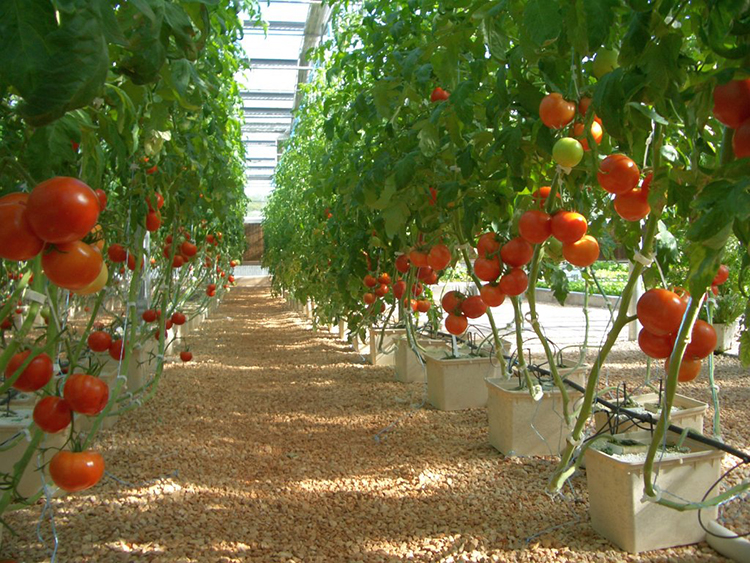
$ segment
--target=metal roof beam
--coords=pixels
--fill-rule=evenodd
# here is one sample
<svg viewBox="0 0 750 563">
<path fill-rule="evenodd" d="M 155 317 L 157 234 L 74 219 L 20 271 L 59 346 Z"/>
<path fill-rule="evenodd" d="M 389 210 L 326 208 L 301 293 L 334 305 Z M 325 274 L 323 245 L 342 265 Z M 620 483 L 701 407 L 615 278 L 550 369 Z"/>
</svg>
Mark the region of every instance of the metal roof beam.
<svg viewBox="0 0 750 563">
<path fill-rule="evenodd" d="M 293 101 L 295 96 L 295 91 L 242 91 L 240 94 L 243 100 L 276 100 Z"/>
</svg>

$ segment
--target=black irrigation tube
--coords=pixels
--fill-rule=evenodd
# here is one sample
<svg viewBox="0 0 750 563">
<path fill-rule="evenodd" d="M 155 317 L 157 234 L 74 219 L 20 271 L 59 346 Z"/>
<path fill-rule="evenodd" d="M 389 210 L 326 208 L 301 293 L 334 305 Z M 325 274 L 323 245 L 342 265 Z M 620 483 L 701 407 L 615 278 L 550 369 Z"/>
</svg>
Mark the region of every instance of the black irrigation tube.
<svg viewBox="0 0 750 563">
<path fill-rule="evenodd" d="M 688 436 L 695 441 L 708 445 L 737 457 L 746 463 L 750 463 L 750 455 L 742 451 L 703 435 L 691 429 L 687 429 Z M 659 419 L 648 413 L 638 413 L 630 410 L 601 398 L 598 397 L 594 400 L 614 412 L 621 412 L 642 422 L 657 424 Z M 585 388 L 577 384 L 566 379 L 563 379 L 564 383 L 576 390 L 585 394 Z M 686 430 L 678 426 L 670 424 L 668 428 L 672 433 L 681 434 Z"/>
</svg>

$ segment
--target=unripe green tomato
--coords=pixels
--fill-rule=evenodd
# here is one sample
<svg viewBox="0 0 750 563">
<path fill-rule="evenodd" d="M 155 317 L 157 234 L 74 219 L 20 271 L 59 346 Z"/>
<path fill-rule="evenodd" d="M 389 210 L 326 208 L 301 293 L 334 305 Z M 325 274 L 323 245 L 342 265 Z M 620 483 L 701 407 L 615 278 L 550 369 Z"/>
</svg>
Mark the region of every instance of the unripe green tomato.
<svg viewBox="0 0 750 563">
<path fill-rule="evenodd" d="M 544 249 L 546 257 L 552 261 L 558 263 L 563 260 L 563 256 L 562 251 L 563 243 L 551 236 L 544 244 Z"/>
<path fill-rule="evenodd" d="M 570 137 L 565 137 L 558 140 L 553 147 L 553 160 L 562 167 L 571 168 L 579 164 L 583 157 L 584 153 L 583 147 L 578 140 Z"/>
<path fill-rule="evenodd" d="M 599 79 L 608 73 L 619 67 L 619 65 L 617 61 L 619 54 L 616 50 L 604 49 L 600 49 L 596 54 L 592 64 L 592 71 L 596 78 Z"/>
</svg>

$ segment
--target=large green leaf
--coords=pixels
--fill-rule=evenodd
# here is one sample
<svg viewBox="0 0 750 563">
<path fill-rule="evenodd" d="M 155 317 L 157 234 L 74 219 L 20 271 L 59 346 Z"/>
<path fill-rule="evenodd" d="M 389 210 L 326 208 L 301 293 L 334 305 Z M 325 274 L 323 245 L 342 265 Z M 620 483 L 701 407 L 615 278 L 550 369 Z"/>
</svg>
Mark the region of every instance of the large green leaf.
<svg viewBox="0 0 750 563">
<path fill-rule="evenodd" d="M 614 23 L 615 13 L 615 7 L 620 3 L 615 0 L 583 0 L 583 8 L 586 20 L 586 24 L 588 40 L 588 46 L 591 51 L 598 49 L 606 40 Z"/>
<path fill-rule="evenodd" d="M 529 0 L 526 5 L 524 12 L 524 24 L 528 32 L 531 39 L 535 42 L 537 46 L 542 46 L 556 40 L 559 36 L 562 30 L 562 21 L 557 0 Z"/>
<path fill-rule="evenodd" d="M 98 13 L 82 0 L 75 11 L 59 13 L 59 24 L 49 0 L 7 0 L 0 3 L 0 82 L 6 82 L 15 88 L 23 100 L 17 110 L 32 125 L 39 126 L 52 122 L 70 110 L 86 106 L 101 92 L 109 65 L 109 55 Z"/>
</svg>

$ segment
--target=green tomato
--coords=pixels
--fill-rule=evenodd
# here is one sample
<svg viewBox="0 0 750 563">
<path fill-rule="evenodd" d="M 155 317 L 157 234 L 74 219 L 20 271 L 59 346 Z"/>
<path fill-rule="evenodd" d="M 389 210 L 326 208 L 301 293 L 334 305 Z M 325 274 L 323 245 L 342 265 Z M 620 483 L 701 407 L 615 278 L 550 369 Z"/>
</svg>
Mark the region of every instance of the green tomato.
<svg viewBox="0 0 750 563">
<path fill-rule="evenodd" d="M 578 140 L 570 137 L 565 137 L 558 140 L 553 147 L 553 160 L 562 167 L 571 168 L 579 164 L 583 157 L 584 153 L 583 147 Z"/>
<path fill-rule="evenodd" d="M 597 79 L 599 79 L 620 66 L 617 61 L 619 54 L 617 50 L 602 49 L 597 52 L 593 61 L 592 68 L 593 73 Z"/>
<path fill-rule="evenodd" d="M 544 243 L 544 249 L 546 257 L 552 261 L 558 263 L 563 260 L 563 256 L 562 251 L 563 245 L 560 241 L 553 237 L 551 237 Z"/>
</svg>

